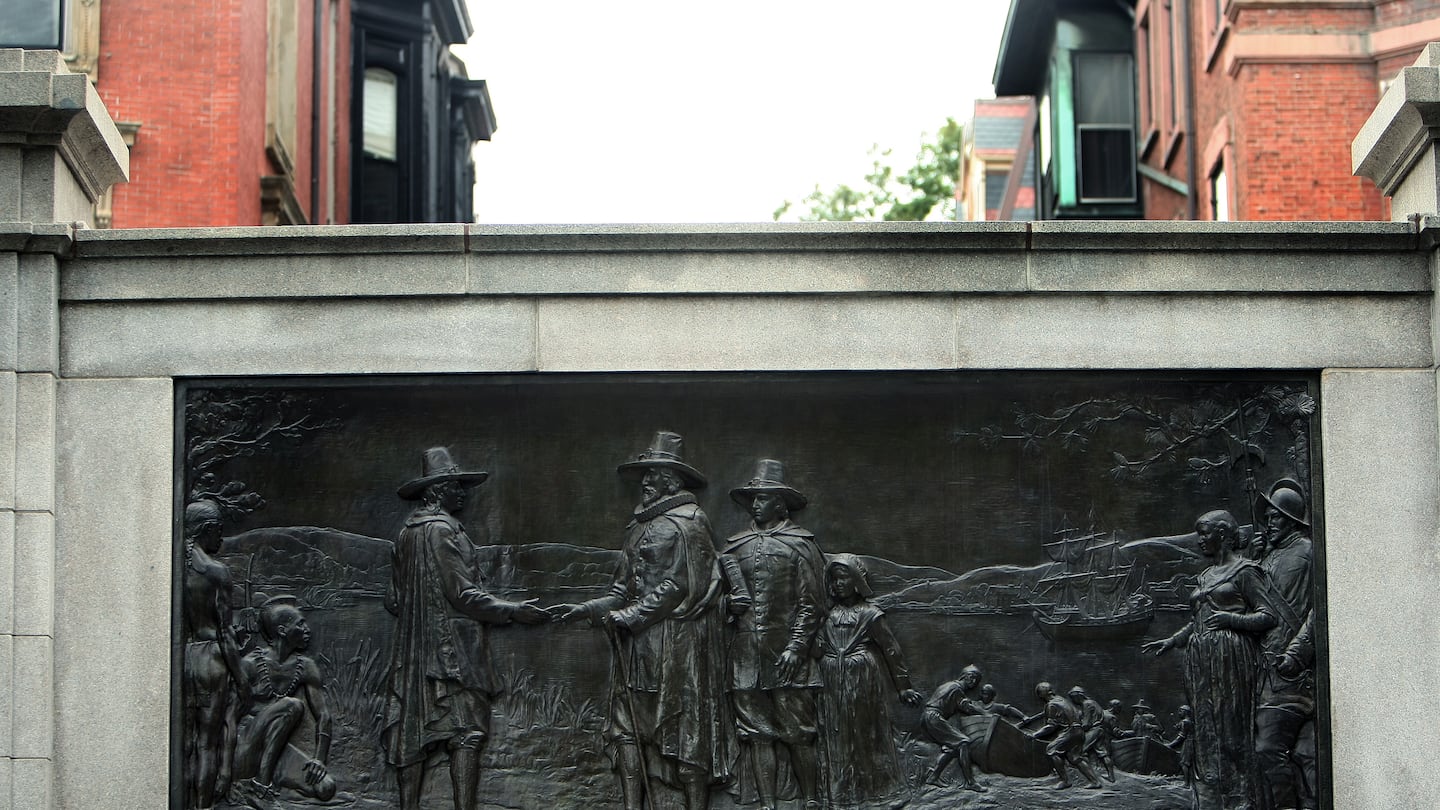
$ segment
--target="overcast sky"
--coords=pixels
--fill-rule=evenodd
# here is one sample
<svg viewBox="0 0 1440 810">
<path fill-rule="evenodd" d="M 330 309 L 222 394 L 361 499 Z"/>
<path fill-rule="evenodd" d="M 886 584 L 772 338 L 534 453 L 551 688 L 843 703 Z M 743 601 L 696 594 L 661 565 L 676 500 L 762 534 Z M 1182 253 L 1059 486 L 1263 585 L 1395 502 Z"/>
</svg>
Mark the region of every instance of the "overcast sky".
<svg viewBox="0 0 1440 810">
<path fill-rule="evenodd" d="M 1002 0 L 865 0 L 854 2 L 795 0 L 737 0 L 727 3 L 550 0 L 468 1 L 477 34 L 461 52 L 473 77 L 487 80 L 499 125 L 492 141 L 477 146 L 476 214 L 480 223 L 766 222 L 781 203 L 842 182 L 859 183 L 871 163 L 867 151 L 873 142 L 892 149 L 897 169 L 910 165 L 924 132 L 934 133 L 947 116 L 967 121 L 976 98 L 989 97 L 995 53 L 1009 3 Z"/>
</svg>

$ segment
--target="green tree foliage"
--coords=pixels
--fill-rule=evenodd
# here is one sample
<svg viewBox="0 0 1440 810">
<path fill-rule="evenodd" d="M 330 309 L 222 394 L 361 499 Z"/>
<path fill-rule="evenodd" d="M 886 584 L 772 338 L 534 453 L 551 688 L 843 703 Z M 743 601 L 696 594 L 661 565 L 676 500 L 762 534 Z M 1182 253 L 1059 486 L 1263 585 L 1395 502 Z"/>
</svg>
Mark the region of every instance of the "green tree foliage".
<svg viewBox="0 0 1440 810">
<path fill-rule="evenodd" d="M 899 174 L 888 164 L 891 150 L 883 150 L 877 145 L 871 147 L 872 167 L 859 188 L 844 184 L 824 192 L 817 183 L 814 191 L 797 203 L 788 200 L 772 214 L 777 221 L 794 210 L 802 221 L 920 221 L 928 219 L 952 219 L 955 212 L 954 196 L 960 165 L 964 127 L 949 117 L 932 142 L 927 135 L 913 166 Z"/>
</svg>

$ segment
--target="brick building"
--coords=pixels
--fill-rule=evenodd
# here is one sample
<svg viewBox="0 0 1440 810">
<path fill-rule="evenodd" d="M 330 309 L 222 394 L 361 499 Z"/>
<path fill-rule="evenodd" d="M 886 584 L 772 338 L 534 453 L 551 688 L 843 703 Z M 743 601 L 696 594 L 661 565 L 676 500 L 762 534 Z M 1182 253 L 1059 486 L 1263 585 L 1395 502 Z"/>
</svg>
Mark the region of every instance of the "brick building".
<svg viewBox="0 0 1440 810">
<path fill-rule="evenodd" d="M 1370 181 L 1350 175 L 1350 144 L 1399 68 L 1412 63 L 1425 43 L 1440 39 L 1440 0 L 1203 0 L 1139 0 L 1135 11 L 1141 157 L 1145 211 L 1149 219 L 1371 220 L 1388 218 L 1381 195 Z"/>
<path fill-rule="evenodd" d="M 1118 3 L 1099 0 L 1013 0 L 994 75 L 997 95 L 1036 95 L 1041 113 L 1035 130 L 1040 218 L 1100 218 L 1298 220 L 1373 220 L 1388 217 L 1381 196 L 1371 183 L 1350 175 L 1350 144 L 1396 71 L 1413 61 L 1425 43 L 1440 39 L 1440 0 L 1145 0 Z M 1129 194 L 1085 196 L 1085 180 L 1121 179 L 1133 169 L 1134 186 L 1108 185 Z M 1133 131 L 1133 152 L 1116 136 L 1108 147 L 1098 139 L 1126 130 Z M 1133 108 L 1112 105 L 1118 90 L 1134 94 Z M 1129 23 L 1130 43 L 1119 41 L 1119 26 Z M 1085 175 L 1086 159 L 1106 172 Z M 1122 67 L 1131 66 L 1133 79 L 1118 79 Z"/>
<path fill-rule="evenodd" d="M 59 0 L 0 2 L 0 43 L 29 47 L 60 46 L 73 70 L 88 73 L 130 147 L 130 179 L 97 203 L 96 225 L 116 228 L 370 222 L 470 221 L 474 175 L 468 147 L 489 136 L 496 126 L 484 82 L 470 80 L 447 46 L 465 42 L 474 31 L 462 0 L 216 0 L 199 4 L 174 0 L 107 0 L 103 3 Z M 44 25 L 16 22 L 48 15 Z"/>
<path fill-rule="evenodd" d="M 1033 142 L 1036 113 L 1034 99 L 1029 96 L 976 100 L 973 117 L 966 129 L 962 152 L 960 181 L 957 185 L 958 218 L 969 221 L 998 220 L 1031 220 L 1035 218 L 1034 162 L 1028 159 Z M 1013 184 L 1009 180 L 1018 165 L 1020 174 Z"/>
</svg>

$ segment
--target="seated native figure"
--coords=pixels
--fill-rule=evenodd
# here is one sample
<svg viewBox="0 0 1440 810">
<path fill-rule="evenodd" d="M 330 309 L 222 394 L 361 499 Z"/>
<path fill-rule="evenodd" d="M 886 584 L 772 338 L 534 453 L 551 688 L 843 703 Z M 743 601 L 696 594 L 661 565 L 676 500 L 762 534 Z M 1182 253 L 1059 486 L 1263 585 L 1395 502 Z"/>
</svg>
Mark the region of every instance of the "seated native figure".
<svg viewBox="0 0 1440 810">
<path fill-rule="evenodd" d="M 235 774 L 237 799 L 253 806 L 271 805 L 278 790 L 289 789 L 309 798 L 327 801 L 333 798 L 337 787 L 326 766 L 331 740 L 331 717 L 326 706 L 320 670 L 313 659 L 303 654 L 310 642 L 310 631 L 294 597 L 281 596 L 268 599 L 259 610 L 259 625 L 263 642 L 240 660 L 241 675 L 249 689 L 249 699 L 243 703 L 236 732 Z M 307 712 L 314 718 L 316 730 L 316 755 L 312 758 L 291 742 Z"/>
</svg>

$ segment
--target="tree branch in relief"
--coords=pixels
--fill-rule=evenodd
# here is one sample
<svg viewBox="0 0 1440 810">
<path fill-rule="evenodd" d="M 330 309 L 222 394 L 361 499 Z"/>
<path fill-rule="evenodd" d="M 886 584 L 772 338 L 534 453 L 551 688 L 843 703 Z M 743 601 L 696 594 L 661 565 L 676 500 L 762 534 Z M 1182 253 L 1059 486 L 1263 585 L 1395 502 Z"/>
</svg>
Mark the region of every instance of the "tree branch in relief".
<svg viewBox="0 0 1440 810">
<path fill-rule="evenodd" d="M 1087 399 L 1044 413 L 1017 408 L 1012 428 L 990 426 L 954 432 L 955 440 L 976 439 L 983 447 L 1005 442 L 1018 442 L 1029 452 L 1056 441 L 1067 451 L 1086 452 L 1105 426 L 1115 423 L 1139 423 L 1143 428 L 1144 448 L 1108 448 L 1114 463 L 1108 472 L 1117 480 L 1142 477 L 1162 466 L 1183 462 L 1187 473 L 1205 484 L 1235 464 L 1255 468 L 1267 464 L 1265 448 L 1278 426 L 1291 434 L 1286 454 L 1295 472 L 1308 479 L 1308 421 L 1316 412 L 1316 400 L 1303 390 L 1271 385 L 1244 396 L 1232 386 L 1219 386 L 1190 401 L 1163 397 Z"/>
</svg>

